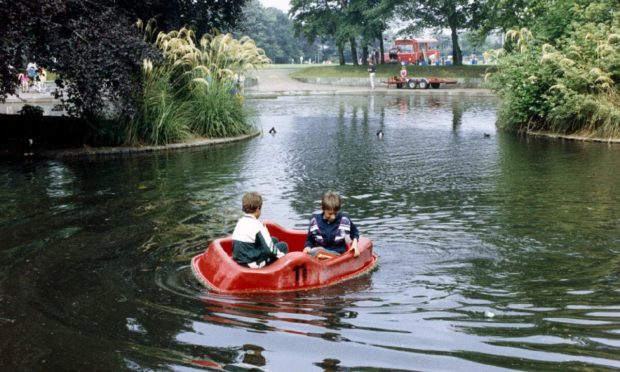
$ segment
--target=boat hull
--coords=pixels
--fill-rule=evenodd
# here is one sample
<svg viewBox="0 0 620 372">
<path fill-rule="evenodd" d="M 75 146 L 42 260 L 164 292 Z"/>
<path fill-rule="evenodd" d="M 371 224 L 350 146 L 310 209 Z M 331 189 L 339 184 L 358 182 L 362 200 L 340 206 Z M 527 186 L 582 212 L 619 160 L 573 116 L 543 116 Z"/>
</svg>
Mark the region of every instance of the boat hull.
<svg viewBox="0 0 620 372">
<path fill-rule="evenodd" d="M 320 260 L 303 252 L 306 235 L 305 231 L 287 229 L 267 220 L 266 225 L 271 235 L 281 241 L 287 242 L 289 247 L 289 253 L 272 264 L 259 269 L 252 269 L 238 265 L 232 258 L 232 237 L 217 239 L 211 243 L 205 252 L 194 257 L 191 262 L 192 270 L 199 281 L 213 291 L 221 293 L 245 293 L 282 292 L 314 289 L 332 285 L 366 274 L 376 267 L 379 258 L 373 253 L 371 240 L 361 236 L 358 243 L 360 254 L 357 258 L 349 251 L 339 256 L 332 258 Z"/>
</svg>

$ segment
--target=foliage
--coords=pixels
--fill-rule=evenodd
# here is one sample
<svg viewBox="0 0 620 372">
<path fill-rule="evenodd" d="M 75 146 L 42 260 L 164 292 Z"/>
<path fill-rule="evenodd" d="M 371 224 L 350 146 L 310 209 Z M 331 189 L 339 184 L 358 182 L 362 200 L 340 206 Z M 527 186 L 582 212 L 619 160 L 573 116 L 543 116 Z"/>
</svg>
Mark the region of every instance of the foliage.
<svg viewBox="0 0 620 372">
<path fill-rule="evenodd" d="M 124 2 L 135 16 L 140 19 L 156 19 L 159 30 L 172 30 L 184 27 L 190 28 L 195 32 L 200 35 L 211 32 L 215 30 L 232 30 L 237 26 L 243 15 L 243 8 L 248 0 L 152 0 L 144 1 Z"/>
<path fill-rule="evenodd" d="M 189 111 L 193 116 L 190 126 L 191 131 L 201 136 L 210 137 L 218 137 L 235 136 L 249 133 L 251 128 L 247 123 L 247 115 L 240 96 L 231 93 L 232 85 L 232 81 L 215 81 L 208 87 L 202 86 L 199 82 L 192 87 L 192 104 Z"/>
<path fill-rule="evenodd" d="M 292 59 L 297 59 L 300 54 L 299 42 L 294 35 L 293 26 L 291 21 L 285 13 L 278 9 L 274 8 L 265 8 L 256 0 L 251 0 L 244 9 L 244 19 L 239 26 L 239 31 L 232 33 L 237 37 L 248 35 L 264 50 L 266 55 L 275 63 L 290 63 Z"/>
<path fill-rule="evenodd" d="M 145 83 L 140 102 L 140 109 L 130 122 L 128 137 L 130 143 L 145 142 L 153 144 L 161 144 L 181 139 L 191 134 L 213 137 L 229 136 L 247 133 L 252 129 L 247 123 L 242 98 L 238 93 L 238 79 L 248 70 L 270 61 L 248 36 L 236 41 L 230 34 L 204 35 L 197 44 L 194 32 L 183 27 L 181 30 L 158 34 L 156 44 L 163 56 L 163 60 L 153 62 L 147 59 L 143 64 L 143 71 Z"/>
<path fill-rule="evenodd" d="M 293 20 L 293 25 L 296 36 L 302 36 L 312 43 L 317 39 L 326 39 L 334 36 L 336 32 L 338 23 L 338 3 L 334 1 L 304 0 L 291 0 L 291 9 L 289 12 Z M 338 43 L 339 52 L 342 52 L 342 43 Z M 345 64 L 342 57 L 340 63 Z"/>
<path fill-rule="evenodd" d="M 151 61 L 145 60 L 143 70 L 144 80 L 139 108 L 129 122 L 127 128 L 127 143 L 136 144 L 141 142 L 156 145 L 160 145 L 180 140 L 189 137 L 189 126 L 191 119 L 188 102 L 179 101 L 176 97 L 180 95 L 178 82 L 174 81 L 175 75 L 171 64 L 164 63 L 153 68 Z"/>
<path fill-rule="evenodd" d="M 18 111 L 18 114 L 25 116 L 35 117 L 39 117 L 43 116 L 44 112 L 44 111 L 43 107 L 26 104 Z"/>
<path fill-rule="evenodd" d="M 377 38 L 381 40 L 382 33 L 386 27 L 386 19 L 390 18 L 394 7 L 387 5 L 389 0 L 359 0 L 355 1 L 347 0 L 291 0 L 291 8 L 290 13 L 293 19 L 293 24 L 297 35 L 302 35 L 312 42 L 318 38 L 323 40 L 332 39 L 338 47 L 339 63 L 343 66 L 345 62 L 344 47 L 348 42 L 351 47 L 352 62 L 357 65 L 358 61 L 357 44 L 359 38 L 363 48 L 367 50 L 367 45 Z"/>
<path fill-rule="evenodd" d="M 609 2 L 602 1 L 583 6 L 574 3 L 575 11 L 585 23 L 573 22 L 568 33 L 553 43 L 544 43 L 526 29 L 507 33 L 509 50 L 500 51 L 498 73 L 491 75 L 490 81 L 503 99 L 503 104 L 498 123 L 505 128 L 517 130 L 546 130 L 563 133 L 577 133 L 584 135 L 606 137 L 620 137 L 620 92 L 618 86 L 620 82 L 620 16 Z M 601 14 L 614 14 L 606 23 L 601 23 Z"/>
<path fill-rule="evenodd" d="M 408 19 L 413 20 L 413 24 L 416 29 L 425 28 L 432 28 L 437 29 L 446 28 L 450 30 L 451 35 L 453 63 L 456 65 L 462 65 L 463 55 L 460 47 L 458 34 L 460 30 L 468 28 L 475 12 L 476 2 L 471 2 L 467 0 L 420 0 L 415 2 L 405 2 L 401 9 L 401 13 L 408 15 Z"/>
<path fill-rule="evenodd" d="M 121 1 L 107 0 L 91 1 L 69 0 L 32 0 L 14 1 L 0 0 L 0 80 L 0 100 L 16 91 L 18 70 L 22 69 L 30 60 L 56 73 L 61 95 L 72 115 L 94 120 L 110 109 L 118 115 L 129 115 L 134 111 L 137 97 L 133 92 L 139 92 L 141 60 L 148 57 L 156 60 L 156 53 L 151 44 L 145 41 L 133 25 L 137 19 L 157 18 L 160 29 L 181 24 L 188 24 L 199 30 L 210 29 L 214 27 L 231 27 L 237 22 L 245 0 L 177 0 L 173 1 L 155 0 Z"/>
</svg>

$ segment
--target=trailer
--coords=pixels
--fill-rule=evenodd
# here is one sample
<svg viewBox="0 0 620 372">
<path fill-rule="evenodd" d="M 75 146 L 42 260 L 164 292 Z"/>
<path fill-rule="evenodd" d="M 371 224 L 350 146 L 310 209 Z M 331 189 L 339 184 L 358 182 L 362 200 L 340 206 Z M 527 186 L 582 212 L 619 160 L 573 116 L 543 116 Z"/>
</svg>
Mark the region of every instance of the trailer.
<svg viewBox="0 0 620 372">
<path fill-rule="evenodd" d="M 388 86 L 389 89 L 392 84 L 397 88 L 420 89 L 425 89 L 432 88 L 436 89 L 440 88 L 441 84 L 455 84 L 458 82 L 453 79 L 449 79 L 433 77 L 421 77 L 401 78 L 396 76 L 384 81 Z"/>
</svg>

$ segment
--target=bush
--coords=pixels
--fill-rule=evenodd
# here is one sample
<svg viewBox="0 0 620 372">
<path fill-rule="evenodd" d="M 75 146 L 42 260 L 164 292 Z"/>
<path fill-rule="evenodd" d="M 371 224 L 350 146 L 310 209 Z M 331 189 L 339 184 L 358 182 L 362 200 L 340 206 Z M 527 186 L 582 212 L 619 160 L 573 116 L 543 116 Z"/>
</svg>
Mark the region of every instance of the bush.
<svg viewBox="0 0 620 372">
<path fill-rule="evenodd" d="M 498 122 L 499 127 L 515 130 L 543 130 L 561 133 L 575 133 L 586 136 L 607 137 L 620 137 L 620 92 L 618 88 L 620 81 L 620 15 L 616 12 L 612 20 L 605 24 L 598 22 L 597 3 L 583 9 L 583 15 L 594 17 L 593 21 L 574 25 L 566 36 L 556 42 L 554 46 L 537 41 L 527 30 L 512 31 L 507 34 L 510 41 L 507 46 L 512 52 L 500 51 L 497 73 L 490 75 L 491 85 L 503 99 Z"/>
<path fill-rule="evenodd" d="M 18 111 L 18 114 L 25 116 L 34 117 L 42 117 L 44 113 L 44 109 L 42 108 L 43 107 L 26 104 Z"/>
</svg>

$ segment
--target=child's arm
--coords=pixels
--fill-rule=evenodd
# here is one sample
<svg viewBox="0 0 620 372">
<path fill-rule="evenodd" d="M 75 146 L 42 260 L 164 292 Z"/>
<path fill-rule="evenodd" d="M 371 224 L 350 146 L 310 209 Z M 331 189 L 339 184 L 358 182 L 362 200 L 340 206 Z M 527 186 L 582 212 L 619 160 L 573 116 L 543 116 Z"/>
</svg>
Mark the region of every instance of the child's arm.
<svg viewBox="0 0 620 372">
<path fill-rule="evenodd" d="M 311 249 L 314 245 L 314 240 L 313 235 L 311 232 L 313 228 L 313 225 L 317 224 L 316 223 L 316 222 L 313 217 L 310 221 L 310 222 L 305 243 L 303 252 L 305 253 L 309 253 Z"/>
<path fill-rule="evenodd" d="M 265 226 L 263 226 L 256 236 L 255 244 L 260 250 L 273 256 L 277 256 L 278 252 L 279 252 L 276 246 L 274 245 L 269 233 Z"/>
<path fill-rule="evenodd" d="M 351 251 L 352 249 L 354 253 L 354 257 L 359 257 L 360 253 L 358 246 L 359 235 L 359 231 L 353 222 L 353 221 L 350 220 L 350 237 L 352 240 L 351 247 Z"/>
</svg>

